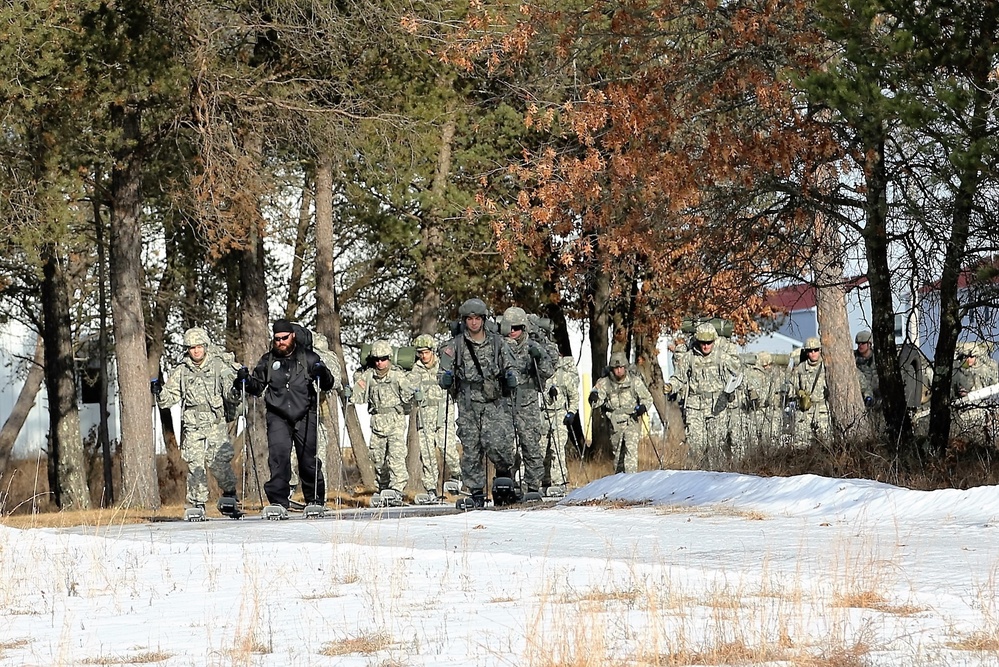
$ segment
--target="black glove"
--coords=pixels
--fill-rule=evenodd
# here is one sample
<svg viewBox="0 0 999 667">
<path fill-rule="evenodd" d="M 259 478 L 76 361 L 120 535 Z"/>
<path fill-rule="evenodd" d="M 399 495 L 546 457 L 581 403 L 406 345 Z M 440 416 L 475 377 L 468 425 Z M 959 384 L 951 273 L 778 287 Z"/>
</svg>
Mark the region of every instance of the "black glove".
<svg viewBox="0 0 999 667">
<path fill-rule="evenodd" d="M 575 414 L 571 412 L 568 412 L 563 419 L 563 424 L 567 426 L 571 426 L 575 419 Z"/>
<path fill-rule="evenodd" d="M 517 374 L 512 370 L 507 370 L 505 374 L 505 378 L 506 386 L 510 389 L 516 389 L 519 383 L 518 381 Z"/>
<path fill-rule="evenodd" d="M 532 342 L 528 347 L 528 353 L 535 361 L 539 361 L 543 359 L 544 355 L 542 348 L 538 345 Z"/>
<path fill-rule="evenodd" d="M 642 404 L 637 404 L 634 411 L 632 414 L 632 418 L 636 420 L 640 419 L 643 415 L 647 413 L 647 408 Z"/>
<path fill-rule="evenodd" d="M 869 408 L 873 407 L 875 401 L 873 396 L 866 396 L 865 395 L 864 400 L 865 407 Z"/>
<path fill-rule="evenodd" d="M 449 389 L 453 384 L 454 380 L 454 376 L 452 370 L 447 370 L 442 373 L 438 380 L 439 386 L 444 389 Z"/>
<path fill-rule="evenodd" d="M 553 386 L 549 389 L 548 394 L 549 396 L 552 401 L 556 400 L 558 395 L 558 391 L 556 387 L 554 386 Z"/>
<path fill-rule="evenodd" d="M 599 399 L 599 395 L 597 391 L 593 389 L 590 393 L 588 397 L 588 402 L 591 406 L 595 406 Z"/>
<path fill-rule="evenodd" d="M 152 394 L 158 397 L 161 395 L 162 389 L 162 384 L 159 379 L 155 378 L 150 381 L 150 389 Z"/>
<path fill-rule="evenodd" d="M 236 374 L 236 383 L 242 383 L 248 380 L 250 376 L 249 369 L 245 366 L 241 366 L 238 370 Z"/>
<path fill-rule="evenodd" d="M 317 361 L 313 366 L 310 374 L 313 379 L 318 379 L 324 375 L 328 370 L 326 366 L 322 361 Z"/>
</svg>

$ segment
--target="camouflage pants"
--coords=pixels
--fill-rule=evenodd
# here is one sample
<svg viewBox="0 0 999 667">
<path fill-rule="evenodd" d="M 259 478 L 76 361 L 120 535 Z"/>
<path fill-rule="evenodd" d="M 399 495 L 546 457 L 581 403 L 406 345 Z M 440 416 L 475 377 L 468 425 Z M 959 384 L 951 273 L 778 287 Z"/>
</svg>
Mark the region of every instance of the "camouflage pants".
<svg viewBox="0 0 999 667">
<path fill-rule="evenodd" d="M 623 420 L 616 420 L 612 415 L 609 420 L 610 424 L 610 442 L 614 463 L 615 473 L 633 473 L 638 471 L 638 457 L 639 445 L 643 432 L 645 416 L 638 420 L 632 419 L 630 416 Z"/>
<path fill-rule="evenodd" d="M 562 422 L 565 413 L 545 411 L 542 424 L 543 432 L 541 439 L 542 450 L 545 452 L 544 463 L 547 472 L 546 476 L 550 481 L 550 486 L 564 486 L 568 484 L 568 461 L 567 457 L 568 431 Z"/>
<path fill-rule="evenodd" d="M 728 411 L 728 435 L 730 446 L 730 464 L 735 464 L 742 460 L 751 449 L 759 440 L 756 424 L 751 413 L 740 409 Z"/>
<path fill-rule="evenodd" d="M 208 427 L 194 428 L 184 427 L 180 447 L 181 454 L 189 469 L 187 480 L 187 502 L 189 506 L 206 504 L 209 496 L 207 471 L 211 471 L 223 494 L 236 493 L 236 481 L 231 464 L 235 452 L 228 436 L 228 426 L 223 422 Z"/>
<path fill-rule="evenodd" d="M 495 465 L 498 473 L 509 474 L 514 464 L 515 450 L 512 417 L 507 398 L 501 398 L 491 402 L 478 402 L 467 400 L 461 402 L 457 417 L 457 435 L 462 444 L 461 461 L 462 477 L 466 487 L 473 490 L 484 490 L 486 483 L 486 473 L 485 458 L 488 457 Z"/>
<path fill-rule="evenodd" d="M 375 414 L 370 417 L 371 435 L 369 446 L 369 452 L 376 474 L 380 490 L 393 489 L 402 493 L 407 485 L 409 477 L 406 463 L 407 445 L 405 434 L 406 416 L 401 414 Z"/>
<path fill-rule="evenodd" d="M 815 440 L 825 438 L 831 432 L 831 424 L 829 415 L 828 406 L 824 403 L 813 402 L 808 411 L 803 412 L 798 411 L 793 442 L 793 448 L 804 449 L 811 445 Z"/>
<path fill-rule="evenodd" d="M 536 399 L 533 404 L 521 405 L 516 409 L 514 423 L 523 466 L 523 481 L 528 490 L 533 491 L 541 490 L 545 472 L 544 460 L 545 456 L 541 441 L 543 431 L 541 410 Z"/>
<path fill-rule="evenodd" d="M 726 410 L 722 411 L 720 415 L 716 415 L 709 409 L 687 408 L 686 413 L 686 436 L 688 448 L 687 464 L 689 468 L 696 469 L 712 470 L 720 468 L 726 456 L 726 442 L 728 431 L 728 415 Z"/>
<path fill-rule="evenodd" d="M 422 480 L 425 490 L 436 489 L 440 476 L 440 467 L 438 461 L 438 450 L 444 459 L 445 473 L 445 479 L 453 479 L 460 474 L 459 452 L 460 444 L 452 421 L 445 428 L 434 421 L 428 424 L 422 421 L 419 432 L 422 473 Z M 431 408 L 431 414 L 436 413 L 436 409 Z"/>
</svg>

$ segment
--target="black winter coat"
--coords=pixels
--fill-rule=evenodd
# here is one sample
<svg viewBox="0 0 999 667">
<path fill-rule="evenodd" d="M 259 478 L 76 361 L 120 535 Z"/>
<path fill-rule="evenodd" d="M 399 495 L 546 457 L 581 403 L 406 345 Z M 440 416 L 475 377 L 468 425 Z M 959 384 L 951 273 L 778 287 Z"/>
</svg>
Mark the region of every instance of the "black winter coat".
<svg viewBox="0 0 999 667">
<path fill-rule="evenodd" d="M 314 351 L 296 347 L 289 356 L 280 356 L 271 351 L 262 356 L 246 383 L 246 391 L 255 396 L 263 394 L 267 410 L 291 421 L 298 421 L 307 415 L 310 409 L 315 409 L 317 405 L 317 396 L 311 371 L 321 362 L 320 357 Z M 328 391 L 333 388 L 334 380 L 331 373 L 327 367 L 323 366 L 318 375 L 319 386 L 322 391 Z"/>
</svg>

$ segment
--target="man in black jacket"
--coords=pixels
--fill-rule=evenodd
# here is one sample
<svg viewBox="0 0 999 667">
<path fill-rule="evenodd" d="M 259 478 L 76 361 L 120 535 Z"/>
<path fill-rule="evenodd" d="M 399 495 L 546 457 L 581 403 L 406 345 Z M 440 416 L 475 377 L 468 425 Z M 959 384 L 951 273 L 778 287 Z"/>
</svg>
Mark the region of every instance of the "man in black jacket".
<svg viewBox="0 0 999 667">
<path fill-rule="evenodd" d="M 244 382 L 246 392 L 255 396 L 264 396 L 265 402 L 269 454 L 268 463 L 271 476 L 264 486 L 269 503 L 287 508 L 289 504 L 291 469 L 291 453 L 293 445 L 299 462 L 302 488 L 306 504 L 323 504 L 325 500 L 325 484 L 320 462 L 317 458 L 317 390 L 328 391 L 334 387 L 334 377 L 317 353 L 297 343 L 293 325 L 285 319 L 274 321 L 272 350 L 263 355 L 251 374 L 245 366 L 239 370 L 233 387 L 241 390 Z"/>
</svg>

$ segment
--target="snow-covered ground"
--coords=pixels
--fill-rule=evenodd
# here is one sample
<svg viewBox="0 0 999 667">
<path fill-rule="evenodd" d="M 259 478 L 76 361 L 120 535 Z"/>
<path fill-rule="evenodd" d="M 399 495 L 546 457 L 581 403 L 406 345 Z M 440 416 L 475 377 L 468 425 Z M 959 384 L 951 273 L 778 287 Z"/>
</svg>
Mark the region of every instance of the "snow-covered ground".
<svg viewBox="0 0 999 667">
<path fill-rule="evenodd" d="M 88 665 L 152 663 L 166 665 L 535 665 L 999 665 L 999 599 L 997 595 L 999 488 L 918 492 L 866 481 L 802 477 L 769 479 L 722 473 L 659 471 L 607 477 L 578 490 L 557 507 L 371 521 L 333 519 L 117 525 L 72 530 L 0 528 L 0 665 Z"/>
</svg>

